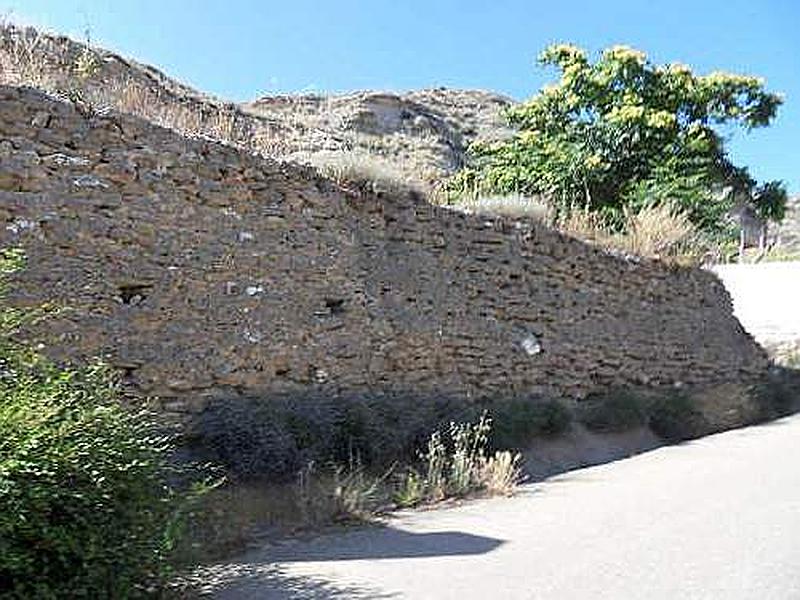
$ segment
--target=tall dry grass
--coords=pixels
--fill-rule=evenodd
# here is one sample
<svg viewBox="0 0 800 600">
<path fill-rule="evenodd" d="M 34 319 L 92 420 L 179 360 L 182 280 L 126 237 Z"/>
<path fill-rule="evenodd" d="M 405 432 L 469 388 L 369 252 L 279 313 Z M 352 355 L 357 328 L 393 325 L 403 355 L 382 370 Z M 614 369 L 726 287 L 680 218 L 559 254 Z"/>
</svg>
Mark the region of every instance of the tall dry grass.
<svg viewBox="0 0 800 600">
<path fill-rule="evenodd" d="M 350 151 L 330 151 L 307 153 L 296 153 L 290 156 L 292 160 L 316 167 L 322 174 L 343 185 L 353 184 L 377 193 L 400 193 L 412 190 L 420 190 L 424 188 L 424 183 L 417 180 L 410 180 L 406 174 L 398 167 L 396 162 L 369 153 L 365 151 L 352 150 Z"/>
<path fill-rule="evenodd" d="M 583 211 L 573 211 L 567 216 L 554 222 L 557 228 L 567 234 L 600 246 L 610 251 L 621 252 L 626 254 L 691 264 L 700 261 L 705 251 L 699 231 L 691 222 L 686 214 L 665 204 L 645 208 L 639 211 L 626 210 L 621 231 L 617 231 L 611 228 L 597 215 Z"/>
<path fill-rule="evenodd" d="M 599 214 L 578 209 L 559 213 L 554 210 L 543 197 L 513 194 L 504 196 L 481 196 L 457 202 L 450 208 L 478 215 L 531 220 L 544 224 L 570 236 L 616 253 L 661 259 L 672 262 L 695 264 L 701 261 L 707 250 L 699 231 L 691 222 L 685 213 L 667 204 L 662 204 L 644 208 L 638 211 L 626 210 L 621 228 L 612 228 Z"/>
<path fill-rule="evenodd" d="M 47 38 L 43 33 L 33 28 L 24 28 L 16 27 L 3 20 L 0 24 L 0 39 L 2 43 L 0 54 L 0 82 L 10 85 L 26 85 L 39 88 L 47 89 L 52 86 L 54 78 L 51 74 L 45 54 L 42 50 Z"/>
<path fill-rule="evenodd" d="M 81 43 L 51 36 L 30 27 L 21 27 L 3 21 L 0 25 L 0 84 L 33 87 L 77 103 L 84 109 L 100 114 L 112 111 L 133 115 L 190 137 L 203 137 L 255 151 L 272 154 L 285 149 L 281 143 L 286 134 L 280 127 L 260 126 L 258 119 L 244 113 L 236 106 L 210 99 L 179 97 L 142 76 L 138 76 L 135 69 L 113 68 L 117 61 L 109 61 L 107 53 L 96 50 L 89 42 Z"/>
<path fill-rule="evenodd" d="M 404 474 L 394 495 L 400 506 L 413 506 L 423 503 L 434 503 L 452 497 L 463 497 L 471 494 L 508 495 L 515 491 L 524 478 L 520 466 L 521 454 L 509 451 L 498 451 L 491 455 L 487 452 L 491 420 L 485 413 L 477 422 L 451 423 L 447 429 L 434 431 L 429 437 L 425 448 L 419 455 L 420 468 L 408 468 Z"/>
</svg>

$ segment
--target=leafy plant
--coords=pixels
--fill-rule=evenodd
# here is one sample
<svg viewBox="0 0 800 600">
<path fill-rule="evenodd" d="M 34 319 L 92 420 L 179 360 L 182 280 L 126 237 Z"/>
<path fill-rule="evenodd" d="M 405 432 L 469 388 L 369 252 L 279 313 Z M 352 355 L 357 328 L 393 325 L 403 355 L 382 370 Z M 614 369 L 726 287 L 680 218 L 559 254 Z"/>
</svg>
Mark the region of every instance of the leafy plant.
<svg viewBox="0 0 800 600">
<path fill-rule="evenodd" d="M 575 45 L 559 44 L 546 48 L 539 57 L 540 65 L 557 67 L 561 81 L 543 88 L 536 97 L 507 111 L 508 122 L 518 130 L 511 139 L 473 146 L 471 165 L 457 175 L 448 187 L 457 195 L 507 193 L 545 196 L 560 215 L 580 210 L 597 213 L 609 225 L 622 229 L 623 208 L 639 209 L 665 203 L 687 214 L 693 223 L 705 231 L 715 231 L 724 226 L 725 216 L 739 197 L 759 207 L 761 215 L 780 220 L 787 195 L 780 181 L 758 186 L 745 169 L 731 164 L 718 126 L 738 125 L 747 129 L 769 125 L 783 99 L 767 91 L 759 78 L 719 72 L 699 77 L 682 64 L 653 65 L 642 52 L 622 45 L 606 49 L 597 61 L 592 63 L 586 53 Z"/>
<path fill-rule="evenodd" d="M 572 414 L 563 404 L 555 400 L 541 401 L 534 401 L 522 399 L 514 399 L 495 403 L 490 409 L 490 413 L 493 417 L 491 438 L 492 446 L 499 449 L 511 448 L 522 449 L 534 438 L 538 436 L 549 436 L 561 434 L 568 429 L 572 420 Z"/>
<path fill-rule="evenodd" d="M 628 430 L 645 424 L 647 420 L 647 413 L 644 400 L 631 390 L 621 389 L 588 396 L 584 401 L 583 406 L 579 412 L 581 420 L 588 429 L 600 432 L 619 432 Z"/>
<path fill-rule="evenodd" d="M 143 594 L 167 569 L 169 557 L 193 502 L 204 489 L 200 484 L 188 492 L 180 492 L 173 483 L 185 474 L 169 464 L 173 441 L 147 410 L 122 407 L 119 401 L 116 379 L 106 366 L 99 364 L 77 369 L 60 368 L 14 341 L 13 336 L 26 313 L 0 305 L 0 557 L 0 596 L 16 598 L 104 597 L 117 598 Z M 0 277 L 20 266 L 20 254 L 4 252 L 0 258 Z"/>
</svg>

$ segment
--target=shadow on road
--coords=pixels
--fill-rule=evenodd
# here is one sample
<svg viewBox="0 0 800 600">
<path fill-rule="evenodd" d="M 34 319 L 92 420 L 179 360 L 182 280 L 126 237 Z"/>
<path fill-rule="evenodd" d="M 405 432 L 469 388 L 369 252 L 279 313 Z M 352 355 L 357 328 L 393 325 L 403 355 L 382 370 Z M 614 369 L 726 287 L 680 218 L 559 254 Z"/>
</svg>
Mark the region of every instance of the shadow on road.
<svg viewBox="0 0 800 600">
<path fill-rule="evenodd" d="M 271 549 L 266 552 L 270 561 L 277 562 L 318 562 L 329 561 L 440 557 L 484 554 L 494 550 L 504 543 L 503 540 L 454 531 L 449 531 L 426 533 L 413 533 L 389 527 L 370 527 L 349 532 L 345 535 L 334 538 L 322 537 L 308 544 Z"/>
<path fill-rule="evenodd" d="M 279 566 L 257 561 L 202 567 L 197 569 L 177 582 L 174 589 L 166 596 L 171 600 L 188 600 L 196 598 L 213 598 L 221 600 L 254 600 L 258 599 L 283 600 L 382 600 L 397 597 L 393 594 L 389 594 L 367 586 L 335 584 L 318 578 L 292 575 Z"/>
<path fill-rule="evenodd" d="M 183 578 L 176 598 L 211 597 L 226 600 L 241 600 L 253 598 L 320 600 L 369 599 L 394 598 L 393 594 L 356 585 L 341 586 L 324 580 L 287 573 L 286 566 L 291 563 L 325 562 L 330 561 L 423 558 L 485 554 L 494 550 L 505 542 L 499 539 L 454 531 L 423 533 L 413 533 L 388 527 L 364 527 L 336 535 L 324 536 L 310 541 L 269 547 L 251 553 L 236 562 L 200 568 Z"/>
</svg>

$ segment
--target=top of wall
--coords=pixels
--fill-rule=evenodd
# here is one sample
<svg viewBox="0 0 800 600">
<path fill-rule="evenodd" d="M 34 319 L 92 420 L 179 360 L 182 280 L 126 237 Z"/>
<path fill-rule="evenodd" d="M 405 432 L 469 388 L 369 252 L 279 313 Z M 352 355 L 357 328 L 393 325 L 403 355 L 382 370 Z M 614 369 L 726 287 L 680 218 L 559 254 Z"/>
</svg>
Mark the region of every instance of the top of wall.
<svg viewBox="0 0 800 600">
<path fill-rule="evenodd" d="M 63 36 L 49 35 L 34 29 L 5 25 L 0 28 L 0 83 L 32 86 L 77 99 L 99 110 L 107 108 L 136 115 L 186 134 L 208 136 L 267 156 L 338 170 L 398 180 L 423 189 L 439 178 L 462 166 L 468 144 L 477 139 L 491 139 L 508 134 L 500 112 L 514 101 L 494 92 L 475 90 L 428 89 L 403 93 L 368 91 L 334 95 L 309 94 L 266 96 L 249 103 L 235 104 L 204 94 L 173 79 L 157 69 L 96 47 L 90 47 Z"/>
</svg>

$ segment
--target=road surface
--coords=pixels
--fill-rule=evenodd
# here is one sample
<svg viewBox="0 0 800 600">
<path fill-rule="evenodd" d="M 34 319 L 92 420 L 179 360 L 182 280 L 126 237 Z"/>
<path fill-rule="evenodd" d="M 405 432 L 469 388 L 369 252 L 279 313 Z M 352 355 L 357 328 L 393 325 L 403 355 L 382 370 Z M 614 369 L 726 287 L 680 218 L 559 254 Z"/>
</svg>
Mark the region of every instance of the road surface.
<svg viewBox="0 0 800 600">
<path fill-rule="evenodd" d="M 771 263 L 718 265 L 711 269 L 721 278 L 732 298 L 735 314 L 745 328 L 758 341 L 763 344 L 771 344 L 800 341 L 800 311 L 796 305 L 800 296 L 800 262 L 773 262 Z"/>
<path fill-rule="evenodd" d="M 401 513 L 382 527 L 370 526 L 254 550 L 237 560 L 199 574 L 214 598 L 226 599 L 322 599 L 387 598 L 481 600 L 550 599 L 665 599 L 785 600 L 800 597 L 800 467 L 800 415 L 766 425 L 727 432 L 677 446 L 664 447 L 614 463 L 571 472 L 523 489 L 516 497 L 474 501 L 435 511 Z"/>
</svg>

